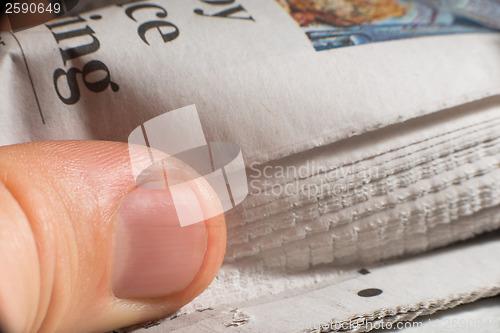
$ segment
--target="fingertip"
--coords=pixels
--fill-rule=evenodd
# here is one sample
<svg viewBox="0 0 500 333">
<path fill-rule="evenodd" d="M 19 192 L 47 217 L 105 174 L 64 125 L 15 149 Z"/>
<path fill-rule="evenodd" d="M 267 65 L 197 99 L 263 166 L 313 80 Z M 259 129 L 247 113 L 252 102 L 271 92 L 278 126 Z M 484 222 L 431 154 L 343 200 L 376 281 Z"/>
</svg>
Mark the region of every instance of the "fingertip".
<svg viewBox="0 0 500 333">
<path fill-rule="evenodd" d="M 38 327 L 45 332 L 74 332 L 107 331 L 157 319 L 171 314 L 203 292 L 214 278 L 223 261 L 226 242 L 225 221 L 218 198 L 207 182 L 197 182 L 192 189 L 206 219 L 190 228 L 173 225 L 177 220 L 167 218 L 173 212 L 163 194 L 146 195 L 137 185 L 131 170 L 129 145 L 123 143 L 90 141 L 61 141 L 27 144 L 1 148 L 0 153 L 0 176 L 8 180 L 10 188 L 15 189 L 16 197 L 33 231 L 32 240 L 41 244 L 54 240 L 54 244 L 44 247 L 44 254 L 40 257 L 38 273 L 40 300 L 28 295 L 21 298 L 36 302 L 43 311 L 33 315 Z M 141 161 L 146 169 L 150 160 L 148 149 L 135 150 L 134 162 Z M 130 214 L 128 222 L 120 221 L 120 210 L 126 202 Z M 182 180 L 182 173 L 191 172 L 188 167 L 180 163 L 174 167 Z M 26 276 L 29 269 L 25 267 L 19 275 Z M 172 255 L 172 246 L 177 246 L 178 254 Z M 131 255 L 138 248 L 143 252 Z M 38 254 L 35 246 L 32 253 Z"/>
<path fill-rule="evenodd" d="M 184 290 L 194 278 L 200 269 L 207 247 L 207 234 L 204 222 L 184 227 L 180 225 L 175 206 L 169 191 L 160 189 L 150 189 L 138 188 L 127 195 L 120 207 L 115 230 L 115 250 L 113 268 L 113 294 L 120 298 L 155 298 L 167 296 Z M 199 204 L 188 199 L 183 203 L 186 208 Z"/>
</svg>

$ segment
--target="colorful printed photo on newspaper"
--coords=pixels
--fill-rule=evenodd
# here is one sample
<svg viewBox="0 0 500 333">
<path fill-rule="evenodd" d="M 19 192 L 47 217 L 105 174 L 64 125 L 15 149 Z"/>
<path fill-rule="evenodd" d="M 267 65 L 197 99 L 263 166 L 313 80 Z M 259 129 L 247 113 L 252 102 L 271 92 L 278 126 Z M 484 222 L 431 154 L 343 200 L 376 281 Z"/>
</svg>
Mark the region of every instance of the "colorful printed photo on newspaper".
<svg viewBox="0 0 500 333">
<path fill-rule="evenodd" d="M 348 46 L 391 40 L 415 37 L 447 34 L 483 32 L 491 32 L 500 30 L 500 0 L 495 0 L 276 0 L 294 19 L 301 27 L 311 41 L 315 49 L 319 51 Z"/>
</svg>

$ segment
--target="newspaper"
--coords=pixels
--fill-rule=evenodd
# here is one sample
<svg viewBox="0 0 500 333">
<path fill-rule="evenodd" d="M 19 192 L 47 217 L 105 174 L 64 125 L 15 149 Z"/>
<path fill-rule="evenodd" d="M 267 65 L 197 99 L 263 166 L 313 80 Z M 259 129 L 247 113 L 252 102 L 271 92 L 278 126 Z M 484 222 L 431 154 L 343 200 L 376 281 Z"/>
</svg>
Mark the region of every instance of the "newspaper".
<svg viewBox="0 0 500 333">
<path fill-rule="evenodd" d="M 144 122 L 160 114 L 192 104 L 197 106 L 207 140 L 217 142 L 232 141 L 240 145 L 246 162 L 264 162 L 322 145 L 500 92 L 499 35 L 495 33 L 476 33 L 423 37 L 318 51 L 307 35 L 282 5 L 274 0 L 227 1 L 227 5 L 214 5 L 209 1 L 142 1 L 119 5 L 57 20 L 41 26 L 15 33 L 0 33 L 0 74 L 2 80 L 0 115 L 0 144 L 53 139 L 102 139 L 126 142 L 130 132 Z"/>
<path fill-rule="evenodd" d="M 471 17 L 458 19 L 458 10 L 432 7 L 431 1 L 393 1 L 393 11 L 352 23 L 338 23 L 339 15 L 324 11 L 318 17 L 316 8 L 301 8 L 296 1 L 254 0 L 203 1 L 199 0 L 157 0 L 123 3 L 70 17 L 65 17 L 25 31 L 0 33 L 0 100 L 0 145 L 40 140 L 67 139 L 100 139 L 126 142 L 131 132 L 149 120 L 170 111 L 195 104 L 208 142 L 237 142 L 247 166 L 270 162 L 338 142 L 345 139 L 500 93 L 500 36 L 493 25 Z M 232 312 L 224 308 L 199 312 L 213 319 L 199 322 L 191 314 L 163 323 L 159 330 L 189 327 L 200 331 L 212 329 L 242 331 L 297 331 L 336 322 L 347 322 L 361 312 L 365 319 L 382 307 L 404 314 L 404 306 L 411 305 L 416 313 L 423 309 L 436 309 L 431 301 L 419 307 L 423 296 L 418 293 L 359 308 L 358 288 L 350 289 L 350 276 L 359 282 L 359 266 L 352 270 L 330 270 L 317 275 L 310 270 L 301 281 L 275 278 L 270 272 L 245 277 L 242 260 L 234 274 L 221 279 L 221 285 L 238 276 L 254 283 L 248 293 L 269 292 L 259 286 L 265 279 L 274 289 L 288 292 L 277 303 L 241 304 Z M 478 261 L 484 254 L 497 250 L 497 244 L 487 243 L 483 250 L 472 251 L 469 262 L 478 274 L 489 278 L 469 286 L 448 285 L 446 290 L 433 290 L 424 296 L 428 300 L 442 300 L 439 307 L 498 293 L 498 274 L 491 262 Z M 483 231 L 499 223 L 495 191 L 489 188 L 492 200 L 480 223 L 474 224 L 475 214 L 464 224 L 480 225 Z M 351 291 L 354 301 L 333 311 L 338 305 L 315 287 L 316 280 L 333 285 L 328 290 L 340 297 Z M 448 261 L 436 273 L 445 273 L 464 268 L 448 258 L 427 263 L 429 271 Z M 492 156 L 477 166 L 483 183 L 488 183 L 492 174 L 498 179 L 496 171 L 486 174 L 482 168 L 499 162 Z M 397 275 L 411 277 L 407 266 L 386 271 L 375 282 Z M 306 285 L 312 289 L 311 294 L 289 298 L 291 289 L 297 290 Z M 484 199 L 482 182 L 473 179 L 474 195 Z M 417 287 L 421 261 L 410 268 L 416 277 L 410 282 Z M 230 244 L 229 250 L 236 249 L 235 258 L 247 249 Z M 439 20 L 429 22 L 427 14 L 430 9 Z M 299 256 L 294 263 L 309 265 L 309 257 L 304 260 Z M 366 282 L 361 290 L 382 288 Z M 282 327 L 295 317 L 294 328 Z M 398 281 L 400 289 L 408 286 L 408 281 Z M 466 165 L 459 176 L 468 177 Z M 222 275 L 230 271 L 231 265 L 225 265 Z M 305 249 L 298 244 L 293 255 Z M 318 302 L 330 302 L 323 309 Z M 355 29 L 364 31 L 362 39 Z M 291 225 L 290 232 L 300 230 Z M 312 311 L 304 311 L 307 303 Z"/>
<path fill-rule="evenodd" d="M 417 257 L 380 266 L 362 268 L 343 280 L 329 285 L 279 299 L 269 300 L 257 300 L 252 303 L 236 302 L 231 306 L 207 308 L 192 314 L 149 324 L 147 328 L 137 329 L 136 333 L 183 332 L 298 332 L 302 333 L 337 332 L 365 332 L 377 329 L 395 329 L 405 327 L 396 323 L 404 323 L 419 317 L 475 301 L 481 298 L 495 296 L 500 294 L 499 270 L 496 258 L 490 254 L 500 251 L 499 232 L 480 239 Z M 487 328 L 500 329 L 500 322 L 494 318 L 483 318 L 480 322 L 454 323 L 453 327 L 445 326 L 439 332 L 456 332 L 459 327 L 467 328 L 469 332 L 483 332 Z"/>
</svg>

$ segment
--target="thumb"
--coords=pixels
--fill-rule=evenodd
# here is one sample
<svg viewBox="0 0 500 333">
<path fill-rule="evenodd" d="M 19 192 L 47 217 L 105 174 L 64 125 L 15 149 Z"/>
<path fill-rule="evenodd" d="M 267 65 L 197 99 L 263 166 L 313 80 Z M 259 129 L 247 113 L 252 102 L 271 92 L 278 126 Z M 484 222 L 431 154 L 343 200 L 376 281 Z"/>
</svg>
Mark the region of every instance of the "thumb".
<svg viewBox="0 0 500 333">
<path fill-rule="evenodd" d="M 56 141 L 7 146 L 0 149 L 0 322 L 5 332 L 102 332 L 156 319 L 174 312 L 199 294 L 210 284 L 221 264 L 224 255 L 226 236 L 224 216 L 220 215 L 190 226 L 180 227 L 169 190 L 137 188 L 131 169 L 128 144 L 99 141 Z M 192 187 L 182 205 L 197 207 L 207 216 L 214 216 L 213 211 L 221 211 L 219 199 L 207 183 Z M 140 163 L 144 169 L 150 164 L 149 153 L 146 149 L 134 149 L 134 165 Z M 186 179 L 191 170 L 180 163 L 166 166 L 179 179 Z"/>
</svg>

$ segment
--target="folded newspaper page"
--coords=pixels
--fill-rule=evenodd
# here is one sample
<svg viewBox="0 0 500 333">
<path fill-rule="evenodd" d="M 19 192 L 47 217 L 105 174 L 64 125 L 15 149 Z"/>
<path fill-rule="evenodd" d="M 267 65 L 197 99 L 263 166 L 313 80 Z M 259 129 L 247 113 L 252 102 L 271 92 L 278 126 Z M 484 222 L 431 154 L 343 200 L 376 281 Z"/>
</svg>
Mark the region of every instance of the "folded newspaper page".
<svg viewBox="0 0 500 333">
<path fill-rule="evenodd" d="M 0 145 L 42 140 L 95 139 L 126 142 L 152 119 L 196 108 L 200 121 L 195 130 L 207 142 L 233 142 L 241 148 L 236 154 L 246 167 L 249 194 L 243 202 L 227 212 L 228 238 L 226 261 L 213 285 L 192 303 L 151 331 L 232 331 L 238 332 L 367 331 L 367 324 L 346 330 L 337 328 L 356 319 L 368 322 L 408 320 L 417 316 L 499 293 L 498 272 L 484 254 L 496 250 L 497 241 L 483 242 L 431 260 L 431 256 L 386 268 L 375 268 L 375 262 L 417 254 L 500 228 L 499 208 L 500 204 L 500 45 L 498 1 L 396 0 L 355 1 L 245 0 L 158 0 L 125 2 L 58 19 L 27 30 L 0 33 L 0 76 L 11 83 L 0 90 Z M 456 261 L 463 256 L 482 280 L 450 279 L 453 274 L 467 274 Z M 416 290 L 423 284 L 430 288 L 424 293 L 400 292 L 412 284 Z M 421 269 L 435 272 L 428 280 L 422 279 Z M 157 128 L 154 134 L 161 137 L 167 129 Z"/>
<path fill-rule="evenodd" d="M 344 17 L 340 23 L 335 23 L 336 14 L 325 9 L 326 17 L 314 16 L 319 8 L 301 8 L 295 0 L 286 3 L 268 0 L 214 2 L 215 1 L 142 1 L 118 5 L 73 17 L 61 18 L 48 24 L 15 33 L 2 32 L 0 76 L 10 77 L 13 84 L 0 92 L 2 100 L 0 144 L 53 139 L 100 139 L 126 141 L 130 132 L 142 123 L 163 113 L 189 105 L 196 104 L 208 142 L 234 141 L 241 146 L 245 161 L 265 162 L 449 107 L 500 93 L 499 35 L 476 23 L 464 23 L 449 12 L 422 1 L 393 2 L 392 11 L 378 13 L 376 7 L 364 19 Z M 344 9 L 355 14 L 357 7 Z M 333 24 L 342 25 L 341 32 Z"/>
</svg>

